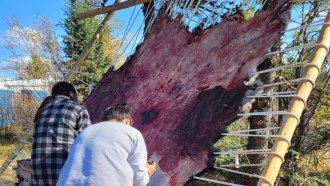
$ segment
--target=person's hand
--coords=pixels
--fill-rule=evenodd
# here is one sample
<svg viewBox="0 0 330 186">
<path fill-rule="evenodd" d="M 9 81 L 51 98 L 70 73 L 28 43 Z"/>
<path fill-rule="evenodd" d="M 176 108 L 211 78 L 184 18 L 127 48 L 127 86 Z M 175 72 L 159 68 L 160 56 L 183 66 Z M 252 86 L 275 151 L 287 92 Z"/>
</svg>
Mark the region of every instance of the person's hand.
<svg viewBox="0 0 330 186">
<path fill-rule="evenodd" d="M 156 170 L 156 162 L 151 162 L 151 163 L 147 161 L 146 163 L 147 169 L 148 167 L 148 172 L 149 176 L 153 176 Z"/>
</svg>

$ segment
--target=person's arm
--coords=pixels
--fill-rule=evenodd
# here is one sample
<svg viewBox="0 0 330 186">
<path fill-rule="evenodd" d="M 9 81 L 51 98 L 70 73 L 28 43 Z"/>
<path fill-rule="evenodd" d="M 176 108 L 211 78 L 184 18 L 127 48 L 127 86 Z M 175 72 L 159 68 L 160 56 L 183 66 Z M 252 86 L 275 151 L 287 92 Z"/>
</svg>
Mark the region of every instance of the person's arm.
<svg viewBox="0 0 330 186">
<path fill-rule="evenodd" d="M 134 147 L 132 152 L 128 160 L 128 162 L 132 168 L 134 172 L 133 185 L 136 186 L 145 186 L 148 184 L 149 180 L 148 169 L 146 165 L 147 159 L 147 151 L 146 147 L 145 142 L 141 133 L 139 132 L 138 132 L 136 140 L 134 144 Z"/>
<path fill-rule="evenodd" d="M 77 125 L 77 129 L 79 129 L 76 131 L 80 133 L 84 128 L 85 128 L 91 125 L 91 122 L 89 114 L 86 108 L 84 107 L 82 107 L 82 109 L 79 114 L 79 117 Z"/>
</svg>

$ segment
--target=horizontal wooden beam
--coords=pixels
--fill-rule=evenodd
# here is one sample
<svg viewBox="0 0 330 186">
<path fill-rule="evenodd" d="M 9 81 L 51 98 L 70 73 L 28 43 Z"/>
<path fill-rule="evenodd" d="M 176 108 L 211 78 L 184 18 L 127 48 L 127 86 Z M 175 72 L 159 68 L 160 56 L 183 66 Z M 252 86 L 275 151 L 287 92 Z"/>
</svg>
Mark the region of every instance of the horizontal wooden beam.
<svg viewBox="0 0 330 186">
<path fill-rule="evenodd" d="M 92 10 L 80 13 L 77 14 L 76 17 L 78 20 L 84 19 L 95 16 L 101 14 L 112 12 L 114 11 L 123 9 L 140 4 L 141 4 L 153 1 L 154 0 L 129 0 L 122 2 L 108 6 Z"/>
</svg>

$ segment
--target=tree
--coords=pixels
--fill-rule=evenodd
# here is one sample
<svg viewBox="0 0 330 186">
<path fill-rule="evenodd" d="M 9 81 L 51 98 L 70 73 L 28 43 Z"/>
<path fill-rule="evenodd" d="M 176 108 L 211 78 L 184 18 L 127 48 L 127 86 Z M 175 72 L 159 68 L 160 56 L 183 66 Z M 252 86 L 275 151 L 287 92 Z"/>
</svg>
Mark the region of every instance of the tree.
<svg viewBox="0 0 330 186">
<path fill-rule="evenodd" d="M 107 71 L 110 64 L 116 57 L 117 52 L 120 42 L 116 38 L 113 33 L 119 26 L 118 22 L 113 21 L 105 28 L 100 38 L 90 52 L 81 66 L 78 72 L 72 81 L 72 83 L 78 87 L 80 93 L 86 95 L 89 90 L 88 86 L 93 86 L 100 80 L 103 74 Z M 96 0 L 87 1 L 83 0 L 70 0 L 68 6 L 65 11 L 66 18 L 63 25 L 66 34 L 63 39 L 64 47 L 64 52 L 69 61 L 65 63 L 67 70 L 71 68 L 75 61 L 83 50 L 89 40 L 98 27 L 101 21 L 100 17 L 96 17 L 82 20 L 78 20 L 74 17 L 78 12 L 82 12 L 91 9 L 95 8 L 99 5 Z"/>
<path fill-rule="evenodd" d="M 26 80 L 37 79 L 46 79 L 50 81 L 57 81 L 57 79 L 61 79 L 62 75 L 59 68 L 61 61 L 62 56 L 60 50 L 59 45 L 52 26 L 47 18 L 41 17 L 35 21 L 33 26 L 27 27 L 22 27 L 16 17 L 12 17 L 9 30 L 7 30 L 4 39 L 4 46 L 9 50 L 11 54 L 11 58 L 8 60 L 10 64 L 9 68 L 13 69 L 17 75 L 18 79 Z"/>
<path fill-rule="evenodd" d="M 330 127 L 325 120 L 328 111 L 324 110 L 324 105 L 329 99 L 324 93 L 328 88 L 327 77 L 329 76 L 326 72 L 322 72 L 321 76 L 325 78 L 319 78 L 317 84 L 322 87 L 317 91 L 312 94 L 308 100 L 308 106 L 301 117 L 300 123 L 292 140 L 292 145 L 286 158 L 281 175 L 278 180 L 278 184 L 291 185 L 302 184 L 313 184 L 310 180 L 317 179 L 312 174 L 312 167 L 320 165 L 320 160 L 326 158 L 327 154 L 319 152 L 329 148 L 328 128 Z M 320 20 L 320 15 L 327 13 L 327 8 L 330 2 L 322 1 L 324 2 L 316 1 L 295 4 L 292 15 L 291 22 L 301 25 L 307 25 Z M 277 50 L 284 47 L 293 47 L 316 40 L 319 32 L 319 27 L 313 28 L 303 27 L 297 31 L 283 35 L 273 47 Z M 274 65 L 279 66 L 286 64 L 290 64 L 305 61 L 309 59 L 311 48 L 305 48 L 298 51 L 293 51 L 274 56 Z M 278 80 L 284 80 L 297 79 L 303 77 L 304 73 L 304 66 L 295 68 L 285 69 L 272 74 L 264 74 L 258 78 L 263 79 L 268 76 L 273 77 Z M 253 108 L 258 108 L 258 111 L 269 111 L 268 107 L 263 108 L 259 105 L 268 105 L 276 110 L 287 110 L 290 102 L 289 98 L 281 98 L 276 101 L 260 99 L 253 106 Z M 271 126 L 279 126 L 284 118 L 280 116 L 271 118 L 250 117 L 250 128 L 263 128 Z M 253 149 L 261 148 L 263 146 L 267 148 L 267 142 L 270 142 L 269 149 L 272 145 L 272 141 L 256 141 L 252 138 L 249 138 L 248 148 Z M 274 92 L 285 92 L 294 90 L 295 85 L 281 85 L 273 89 Z M 317 122 L 318 112 L 323 112 L 325 116 L 322 121 Z M 314 162 L 314 166 L 310 163 L 306 163 L 306 157 L 312 156 L 317 159 L 312 161 L 309 157 L 309 161 Z M 250 172 L 258 174 L 261 172 L 257 169 L 250 169 Z M 252 160 L 258 159 L 259 163 L 263 161 L 259 154 L 256 159 L 254 155 Z M 269 104 L 260 104 L 267 100 Z M 264 62 L 258 67 L 265 66 Z M 258 122 L 265 125 L 258 126 Z M 320 183 L 314 180 L 315 183 Z"/>
</svg>

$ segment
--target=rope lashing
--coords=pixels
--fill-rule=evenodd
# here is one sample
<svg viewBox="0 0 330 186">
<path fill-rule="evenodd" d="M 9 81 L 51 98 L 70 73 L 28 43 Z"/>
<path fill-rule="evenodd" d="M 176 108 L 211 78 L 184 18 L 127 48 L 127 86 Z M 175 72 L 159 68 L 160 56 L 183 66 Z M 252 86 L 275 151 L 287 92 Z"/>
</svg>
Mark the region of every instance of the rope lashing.
<svg viewBox="0 0 330 186">
<path fill-rule="evenodd" d="M 294 50 L 297 50 L 305 48 L 310 48 L 314 46 L 315 46 L 316 41 L 315 43 L 314 41 L 312 42 L 311 42 L 300 45 L 286 48 L 285 49 L 272 52 L 270 52 L 264 55 L 267 56 L 268 56 L 282 53 Z"/>
<path fill-rule="evenodd" d="M 285 84 L 290 83 L 300 83 L 302 81 L 307 81 L 311 83 L 312 83 L 313 87 L 316 85 L 309 79 L 307 78 L 299 78 L 297 79 L 288 80 L 284 81 L 278 82 L 267 84 L 262 85 L 257 87 L 257 89 L 259 89 L 271 87 Z"/>
<path fill-rule="evenodd" d="M 294 94 L 288 94 L 286 95 L 261 95 L 247 96 L 247 98 L 255 99 L 256 98 L 285 98 L 285 97 L 298 99 L 303 102 L 304 106 L 305 109 L 307 105 L 307 104 L 305 100 L 302 96 Z"/>
<path fill-rule="evenodd" d="M 273 186 L 273 185 L 267 178 L 254 174 L 252 174 L 244 172 L 234 170 L 220 167 L 216 165 L 214 165 L 214 168 L 217 169 L 225 171 L 234 173 L 243 175 L 256 178 L 261 179 L 265 181 L 270 185 Z"/>
<path fill-rule="evenodd" d="M 281 32 L 284 33 L 293 31 L 300 30 L 307 27 L 307 28 L 311 27 L 320 26 L 324 25 L 324 19 L 316 21 L 315 22 L 304 25 L 298 27 L 292 28 Z"/>
<path fill-rule="evenodd" d="M 267 128 L 262 128 L 256 129 L 242 130 L 231 131 L 227 133 L 234 133 L 232 134 L 239 133 L 254 132 L 258 131 L 262 131 L 277 130 L 281 128 L 279 127 L 271 127 Z"/>
<path fill-rule="evenodd" d="M 241 113 L 237 115 L 240 116 L 259 116 L 274 115 L 288 115 L 294 117 L 298 122 L 299 124 L 300 120 L 299 117 L 294 114 L 287 111 L 274 111 L 270 112 L 261 112 L 245 113 Z"/>
<path fill-rule="evenodd" d="M 196 179 L 212 183 L 223 184 L 223 185 L 236 186 L 245 186 L 243 185 L 237 184 L 226 182 L 215 180 L 207 178 L 197 177 L 199 176 L 193 176 L 194 179 Z"/>
<path fill-rule="evenodd" d="M 307 65 L 307 61 L 303 61 L 303 62 L 294 63 L 286 65 L 284 65 L 268 69 L 264 70 L 251 73 L 249 74 L 251 75 L 260 74 L 264 73 L 273 72 L 281 70 L 284 70 L 288 68 L 294 67 L 298 67 L 305 66 Z"/>
<path fill-rule="evenodd" d="M 254 134 L 243 134 L 227 133 L 222 133 L 222 135 L 229 136 L 233 136 L 248 137 L 262 137 L 267 139 L 270 138 L 278 138 L 283 140 L 287 142 L 290 147 L 291 145 L 291 144 L 290 140 L 285 137 L 287 136 L 275 135 L 270 135 Z"/>
</svg>

